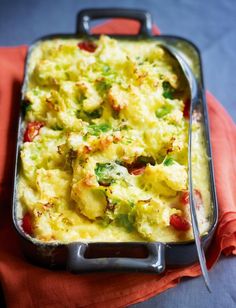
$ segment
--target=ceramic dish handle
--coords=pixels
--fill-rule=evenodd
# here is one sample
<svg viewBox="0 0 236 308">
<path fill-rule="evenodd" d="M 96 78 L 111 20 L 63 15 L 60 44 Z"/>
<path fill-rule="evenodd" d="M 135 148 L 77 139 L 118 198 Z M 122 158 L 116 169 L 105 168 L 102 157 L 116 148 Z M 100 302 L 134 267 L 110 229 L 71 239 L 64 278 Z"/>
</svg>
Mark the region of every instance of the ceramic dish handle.
<svg viewBox="0 0 236 308">
<path fill-rule="evenodd" d="M 90 35 L 90 21 L 97 19 L 106 18 L 124 18 L 129 19 L 136 20 L 140 22 L 140 26 L 139 35 L 143 36 L 148 37 L 152 36 L 152 21 L 151 16 L 148 12 L 143 10 L 129 9 L 108 8 L 104 9 L 86 9 L 79 12 L 77 16 L 77 34 L 82 35 Z"/>
<path fill-rule="evenodd" d="M 165 269 L 165 245 L 161 243 L 87 243 L 89 244 L 81 243 L 73 243 L 68 246 L 69 252 L 67 266 L 68 270 L 75 273 L 95 271 L 137 271 L 158 273 L 162 273 Z M 140 249 L 147 252 L 145 256 L 137 256 L 132 257 L 129 255 L 137 253 Z M 126 252 L 130 257 L 125 256 L 124 250 L 128 250 Z M 110 256 L 112 253 L 113 257 Z"/>
</svg>

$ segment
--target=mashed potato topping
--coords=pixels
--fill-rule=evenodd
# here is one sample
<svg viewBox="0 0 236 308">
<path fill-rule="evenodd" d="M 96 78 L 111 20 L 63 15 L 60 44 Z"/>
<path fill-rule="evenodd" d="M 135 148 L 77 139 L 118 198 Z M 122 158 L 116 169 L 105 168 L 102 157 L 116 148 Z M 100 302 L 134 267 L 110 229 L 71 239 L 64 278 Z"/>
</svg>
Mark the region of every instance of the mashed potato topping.
<svg viewBox="0 0 236 308">
<path fill-rule="evenodd" d="M 168 242 L 188 240 L 192 238 L 188 196 L 187 159 L 188 137 L 188 120 L 186 108 L 189 97 L 188 87 L 177 64 L 155 41 L 139 41 L 135 42 L 121 41 L 102 35 L 98 40 L 91 42 L 72 39 L 56 39 L 39 43 L 33 49 L 29 60 L 27 85 L 24 91 L 24 138 L 21 149 L 21 170 L 18 183 L 19 215 L 22 220 L 22 227 L 25 232 L 42 241 L 58 241 L 62 242 L 83 241 L 160 241 Z M 196 121 L 193 128 L 194 151 L 193 156 L 193 172 L 195 188 L 195 197 L 201 233 L 207 232 L 209 227 L 210 197 L 207 168 L 207 159 L 201 125 Z"/>
</svg>

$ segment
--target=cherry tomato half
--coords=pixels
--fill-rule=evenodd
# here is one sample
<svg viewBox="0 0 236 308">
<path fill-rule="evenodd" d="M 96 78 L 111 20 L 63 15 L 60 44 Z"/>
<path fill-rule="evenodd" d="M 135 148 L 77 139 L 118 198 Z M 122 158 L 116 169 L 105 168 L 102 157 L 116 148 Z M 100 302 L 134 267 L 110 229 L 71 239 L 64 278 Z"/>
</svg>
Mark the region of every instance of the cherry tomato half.
<svg viewBox="0 0 236 308">
<path fill-rule="evenodd" d="M 201 192 L 199 190 L 195 189 L 194 190 L 194 196 L 196 204 L 196 208 L 198 209 L 202 206 L 203 202 Z M 182 191 L 180 198 L 180 202 L 184 205 L 188 205 L 189 203 L 189 192 L 187 191 L 183 192 Z"/>
<path fill-rule="evenodd" d="M 23 216 L 22 223 L 22 227 L 25 233 L 26 233 L 30 235 L 33 233 L 32 221 L 32 217 L 30 213 L 28 212 Z"/>
<path fill-rule="evenodd" d="M 29 122 L 27 125 L 26 132 L 25 130 L 24 137 L 24 142 L 32 142 L 33 140 L 39 133 L 40 128 L 44 126 L 44 123 L 42 122 L 35 121 L 33 122 Z"/>
<path fill-rule="evenodd" d="M 190 109 L 190 99 L 187 99 L 186 101 L 185 99 L 184 106 L 183 114 L 186 119 L 189 119 Z"/>
<path fill-rule="evenodd" d="M 144 173 L 146 166 L 143 166 L 138 168 L 134 168 L 130 170 L 129 169 L 129 173 L 133 175 L 139 175 Z"/>
<path fill-rule="evenodd" d="M 97 46 L 94 42 L 90 41 L 83 41 L 79 43 L 78 44 L 77 46 L 82 50 L 84 50 L 88 52 L 92 53 L 96 50 Z"/>
<path fill-rule="evenodd" d="M 170 225 L 176 229 L 176 230 L 181 231 L 188 231 L 190 229 L 190 225 L 189 221 L 185 218 L 177 214 L 172 214 L 170 217 Z"/>
<path fill-rule="evenodd" d="M 180 196 L 180 203 L 184 205 L 188 205 L 189 203 L 189 192 L 187 191 L 183 192 L 182 192 Z"/>
</svg>

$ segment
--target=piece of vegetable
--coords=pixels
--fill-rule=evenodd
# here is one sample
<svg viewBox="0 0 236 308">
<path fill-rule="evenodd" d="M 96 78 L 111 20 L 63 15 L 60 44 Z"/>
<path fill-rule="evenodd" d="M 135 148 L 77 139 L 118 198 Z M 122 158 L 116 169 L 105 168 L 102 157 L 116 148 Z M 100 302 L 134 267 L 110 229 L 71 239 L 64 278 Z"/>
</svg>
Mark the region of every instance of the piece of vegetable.
<svg viewBox="0 0 236 308">
<path fill-rule="evenodd" d="M 164 165 L 167 166 L 173 165 L 175 161 L 174 160 L 171 156 L 166 156 L 163 162 Z"/>
<path fill-rule="evenodd" d="M 40 128 L 44 126 L 44 123 L 42 122 L 35 121 L 33 122 L 29 122 L 27 125 L 26 132 L 25 130 L 24 137 L 24 142 L 32 142 L 37 135 L 39 134 Z"/>
<path fill-rule="evenodd" d="M 97 177 L 97 182 L 98 180 L 99 184 L 104 186 L 108 186 L 114 181 L 114 177 L 116 168 L 115 164 L 111 163 L 98 163 L 96 164 L 95 173 Z"/>
<path fill-rule="evenodd" d="M 126 214 L 121 213 L 116 216 L 115 221 L 117 225 L 126 229 L 127 231 L 128 232 L 132 232 L 134 230 L 135 216 L 134 217 L 133 213 Z"/>
<path fill-rule="evenodd" d="M 31 214 L 28 212 L 23 216 L 22 223 L 22 227 L 25 233 L 26 233 L 30 235 L 34 234 L 33 233 L 32 218 Z"/>
<path fill-rule="evenodd" d="M 198 209 L 202 206 L 203 202 L 202 196 L 200 191 L 196 189 L 194 189 L 194 197 L 196 204 L 196 208 Z M 183 192 L 182 192 L 180 196 L 180 203 L 184 205 L 189 205 L 189 192 L 187 191 Z"/>
<path fill-rule="evenodd" d="M 161 118 L 165 116 L 171 112 L 172 108 L 173 107 L 168 105 L 166 106 L 160 107 L 160 108 L 156 110 L 155 114 L 157 118 Z"/>
<path fill-rule="evenodd" d="M 83 42 L 79 42 L 77 46 L 82 50 L 84 50 L 88 52 L 92 53 L 96 50 L 97 46 L 94 42 L 90 41 L 81 41 Z"/>
<path fill-rule="evenodd" d="M 184 103 L 184 107 L 183 114 L 186 119 L 189 119 L 190 113 L 189 115 L 190 111 L 190 99 L 186 99 Z"/>
<path fill-rule="evenodd" d="M 104 186 L 108 186 L 117 180 L 121 178 L 124 178 L 128 173 L 127 174 L 127 169 L 124 167 L 115 163 L 116 162 L 112 162 L 108 163 L 97 163 L 95 169 L 95 173 L 99 184 Z"/>
<path fill-rule="evenodd" d="M 180 196 L 180 203 L 184 205 L 188 205 L 189 203 L 189 192 L 187 191 L 183 192 L 182 192 Z"/>
<path fill-rule="evenodd" d="M 188 231 L 190 228 L 190 224 L 188 220 L 182 216 L 181 216 L 177 214 L 172 214 L 170 217 L 170 225 L 174 228 L 179 231 Z"/>
<path fill-rule="evenodd" d="M 175 90 L 168 81 L 164 81 L 162 84 L 163 90 L 163 95 L 162 93 L 163 97 L 164 97 L 168 99 L 173 99 L 173 95 L 175 91 Z"/>
<path fill-rule="evenodd" d="M 130 174 L 135 175 L 139 175 L 144 173 L 146 166 L 141 166 L 143 167 L 135 168 L 129 171 Z"/>
<path fill-rule="evenodd" d="M 111 130 L 111 126 L 110 125 L 106 123 L 101 123 L 103 124 L 93 124 L 88 126 L 88 133 L 95 136 L 99 136 L 100 134 L 104 132 L 109 132 L 107 131 Z"/>
<path fill-rule="evenodd" d="M 149 162 L 152 166 L 153 165 L 155 164 L 155 160 L 151 157 L 140 156 L 134 161 L 130 164 L 124 164 L 126 168 L 127 168 L 129 173 L 133 175 L 139 175 L 143 173 L 144 173 L 146 166 Z"/>
<path fill-rule="evenodd" d="M 101 96 L 105 96 L 103 95 L 106 94 L 112 86 L 112 84 L 110 80 L 103 78 L 96 80 L 96 86 L 97 90 Z"/>
<path fill-rule="evenodd" d="M 114 170 L 114 165 L 110 163 L 97 163 L 96 165 L 95 172 L 97 179 L 100 185 L 107 186 L 109 186 L 112 182 L 113 180 L 112 173 Z"/>
</svg>

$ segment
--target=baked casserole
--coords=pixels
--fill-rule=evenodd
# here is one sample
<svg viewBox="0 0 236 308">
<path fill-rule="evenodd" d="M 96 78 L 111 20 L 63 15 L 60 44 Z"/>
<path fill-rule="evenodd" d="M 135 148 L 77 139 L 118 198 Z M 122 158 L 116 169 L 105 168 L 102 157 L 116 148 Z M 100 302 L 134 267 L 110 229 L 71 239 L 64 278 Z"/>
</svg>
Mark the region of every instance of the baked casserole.
<svg viewBox="0 0 236 308">
<path fill-rule="evenodd" d="M 188 112 L 190 95 L 186 81 L 176 61 L 154 41 L 143 40 L 134 42 L 122 41 L 103 35 L 98 40 L 88 41 L 72 39 L 54 39 L 38 43 L 31 52 L 28 69 L 28 77 L 24 93 L 24 135 L 21 148 L 21 169 L 18 181 L 18 215 L 22 222 L 24 232 L 41 241 L 46 242 L 58 241 L 64 243 L 77 241 L 96 242 L 152 241 L 165 242 L 182 242 L 193 238 L 191 227 L 188 190 Z M 195 120 L 193 124 L 193 172 L 194 192 L 201 235 L 207 232 L 210 226 L 211 207 L 209 186 L 208 163 L 204 141 L 203 129 L 201 123 Z"/>
</svg>

